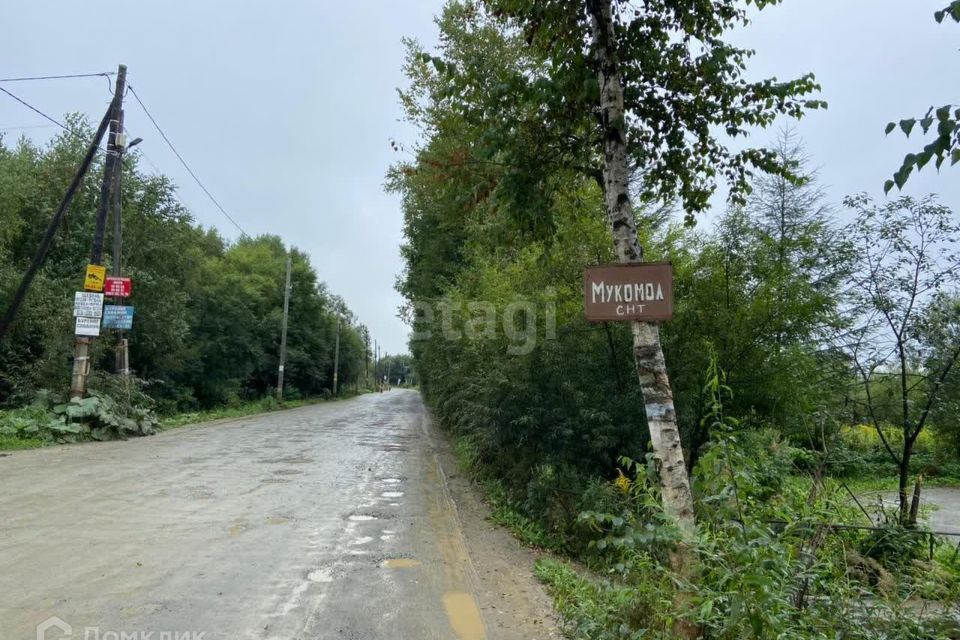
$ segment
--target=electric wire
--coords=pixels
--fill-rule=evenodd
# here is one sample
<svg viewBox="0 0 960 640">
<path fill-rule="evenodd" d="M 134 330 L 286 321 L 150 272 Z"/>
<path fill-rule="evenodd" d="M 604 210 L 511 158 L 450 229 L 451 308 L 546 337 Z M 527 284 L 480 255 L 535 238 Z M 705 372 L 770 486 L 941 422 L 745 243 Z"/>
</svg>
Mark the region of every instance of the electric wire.
<svg viewBox="0 0 960 640">
<path fill-rule="evenodd" d="M 100 72 L 98 73 L 73 74 L 40 76 L 22 77 L 6 78 L 0 78 L 0 82 L 9 82 L 32 81 L 58 79 L 76 78 L 97 77 L 108 77 L 115 75 L 117 72 Z"/>
<path fill-rule="evenodd" d="M 174 154 L 200 188 L 223 215 L 238 229 L 242 236 L 249 237 L 241 225 L 231 216 L 206 187 L 175 147 L 169 138 L 152 115 L 132 86 L 128 84 L 128 92 L 132 94 L 153 125 Z M 3 87 L 0 87 L 0 92 L 4 93 L 27 108 L 78 139 L 83 140 L 83 136 L 74 131 L 64 124 Z M 103 73 L 29 77 L 0 79 L 0 82 L 5 82 L 67 78 L 92 77 L 109 77 L 116 74 L 110 71 Z M 159 175 L 158 167 L 148 159 L 149 163 Z"/>
<path fill-rule="evenodd" d="M 67 126 L 40 110 L 6 89 L 0 86 L 0 91 L 6 94 L 12 98 L 37 114 L 68 132 L 73 133 Z"/>
<path fill-rule="evenodd" d="M 42 124 L 40 125 L 33 125 L 11 126 L 0 127 L 0 132 L 6 131 L 23 130 L 27 130 L 43 128 L 48 128 L 56 125 L 48 124 Z"/>
<path fill-rule="evenodd" d="M 86 138 L 77 132 L 71 129 L 61 122 L 37 108 L 11 92 L 0 86 L 0 91 L 6 94 L 29 109 L 62 129 L 75 138 L 85 143 L 88 142 Z M 106 152 L 106 150 L 100 145 L 99 150 Z"/>
<path fill-rule="evenodd" d="M 166 134 L 146 107 L 138 94 L 132 85 L 128 83 L 127 86 L 128 89 L 168 146 L 200 188 L 220 211 L 240 232 L 242 237 L 250 237 L 236 220 L 230 215 L 205 186 L 174 146 Z"/>
</svg>

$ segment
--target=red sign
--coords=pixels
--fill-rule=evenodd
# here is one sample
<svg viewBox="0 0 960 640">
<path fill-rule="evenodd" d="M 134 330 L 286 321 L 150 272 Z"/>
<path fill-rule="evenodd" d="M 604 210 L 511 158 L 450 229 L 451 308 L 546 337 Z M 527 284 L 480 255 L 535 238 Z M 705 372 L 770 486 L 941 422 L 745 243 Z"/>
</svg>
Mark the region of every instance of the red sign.
<svg viewBox="0 0 960 640">
<path fill-rule="evenodd" d="M 118 277 L 109 276 L 105 278 L 103 294 L 108 297 L 114 297 L 125 298 L 131 296 L 132 286 L 131 278 L 125 277 Z"/>
<path fill-rule="evenodd" d="M 590 322 L 625 320 L 654 321 L 670 320 L 673 312 L 672 267 L 669 263 L 644 263 L 631 265 L 617 265 L 588 268 L 584 275 L 585 319 Z"/>
</svg>

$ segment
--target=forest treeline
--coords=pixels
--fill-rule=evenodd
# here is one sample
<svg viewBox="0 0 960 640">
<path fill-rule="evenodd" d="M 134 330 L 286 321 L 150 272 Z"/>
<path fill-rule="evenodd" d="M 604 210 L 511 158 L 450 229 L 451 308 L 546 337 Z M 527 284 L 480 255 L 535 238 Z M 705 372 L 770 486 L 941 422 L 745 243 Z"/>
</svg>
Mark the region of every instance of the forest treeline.
<svg viewBox="0 0 960 640">
<path fill-rule="evenodd" d="M 288 250 L 292 256 L 291 297 L 285 389 L 288 398 L 328 394 L 332 387 L 337 316 L 341 317 L 339 381 L 341 389 L 353 386 L 365 375 L 367 331 L 339 297 L 329 292 L 304 253 L 286 245 L 279 237 L 267 235 L 228 241 L 212 228 L 202 228 L 178 199 L 170 178 L 142 171 L 139 153 L 124 156 L 122 191 L 123 213 L 123 274 L 132 278 L 135 319 L 129 337 L 131 367 L 142 391 L 152 398 L 161 414 L 211 408 L 262 398 L 276 389 L 285 269 Z M 102 171 L 101 153 L 85 180 L 11 330 L 0 345 L 0 404 L 6 408 L 32 404 L 40 391 L 62 397 L 68 389 L 73 352 L 73 294 L 83 286 L 83 275 L 89 256 Z M 0 306 L 6 308 L 87 148 L 93 132 L 85 118 L 69 117 L 70 132 L 62 133 L 43 146 L 27 139 L 0 138 Z M 114 370 L 115 331 L 105 330 L 94 343 L 92 369 L 101 378 Z M 112 247 L 112 223 L 105 246 Z"/>
<path fill-rule="evenodd" d="M 635 166 L 630 185 L 644 260 L 672 262 L 676 310 L 660 334 L 697 505 L 696 575 L 670 573 L 676 533 L 659 508 L 659 490 L 628 323 L 587 324 L 583 318 L 583 269 L 617 261 L 606 211 L 599 88 L 588 55 L 560 60 L 557 49 L 582 46 L 590 27 L 558 3 L 451 1 L 437 20 L 441 42 L 436 52 L 409 41 L 402 104 L 421 138 L 389 172 L 388 187 L 403 197 L 406 270 L 399 283 L 415 333 L 411 348 L 423 393 L 440 423 L 455 434 L 461 458 L 488 484 L 499 518 L 528 541 L 584 559 L 605 578 L 599 581 L 547 560 L 540 567 L 575 638 L 945 638 L 955 631 L 912 617 L 896 598 L 931 598 L 956 607 L 960 566 L 947 548 L 925 558 L 909 504 L 866 511 L 851 501 L 850 487 L 883 477 L 910 493 L 918 473 L 928 480 L 960 478 L 960 377 L 955 367 L 960 335 L 957 216 L 935 197 L 879 199 L 856 193 L 838 203 L 827 198 L 814 167 L 827 159 L 808 157 L 795 130 L 770 130 L 753 172 L 729 178 L 747 185 L 729 204 L 694 217 L 692 206 L 703 205 L 725 156 L 704 145 L 702 190 L 660 200 L 661 162 L 695 163 L 681 141 L 706 135 L 707 112 L 694 131 L 685 131 L 675 110 L 711 108 L 684 93 L 671 104 L 670 86 L 648 99 L 625 79 L 630 139 L 663 136 L 649 166 Z M 634 28 L 668 50 L 670 29 L 696 31 L 702 24 L 652 3 L 616 18 L 630 38 Z M 803 82 L 780 84 L 778 98 L 731 106 L 729 131 L 775 122 L 763 108 L 799 117 L 787 92 L 811 89 Z M 683 74 L 686 49 L 677 44 L 656 66 Z M 867 527 L 863 531 L 822 529 L 828 522 Z M 708 69 L 728 71 L 717 52 Z M 876 598 L 877 607 L 851 604 L 862 597 Z M 664 74 L 649 84 L 687 81 Z M 534 333 L 533 349 L 514 348 Z M 526 322 L 535 332 L 510 331 Z"/>
</svg>

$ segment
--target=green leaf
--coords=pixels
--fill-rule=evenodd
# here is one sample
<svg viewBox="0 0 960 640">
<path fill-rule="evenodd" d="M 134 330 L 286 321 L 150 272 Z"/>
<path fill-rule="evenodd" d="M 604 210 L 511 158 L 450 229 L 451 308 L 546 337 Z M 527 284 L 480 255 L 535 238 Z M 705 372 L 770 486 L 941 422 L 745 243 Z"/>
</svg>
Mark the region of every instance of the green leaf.
<svg viewBox="0 0 960 640">
<path fill-rule="evenodd" d="M 901 168 L 901 170 L 895 173 L 893 179 L 898 189 L 902 190 L 903 187 L 909 175 L 909 168 L 905 166 Z"/>
<path fill-rule="evenodd" d="M 902 131 L 909 137 L 916 123 L 916 119 L 904 119 L 899 122 L 899 125 Z"/>
<path fill-rule="evenodd" d="M 885 134 L 887 135 L 893 131 L 896 127 L 896 123 L 892 122 L 889 122 L 891 123 L 888 123 L 885 129 Z"/>
<path fill-rule="evenodd" d="M 957 164 L 960 160 L 960 148 L 957 148 L 952 151 L 951 156 L 951 166 Z"/>
</svg>

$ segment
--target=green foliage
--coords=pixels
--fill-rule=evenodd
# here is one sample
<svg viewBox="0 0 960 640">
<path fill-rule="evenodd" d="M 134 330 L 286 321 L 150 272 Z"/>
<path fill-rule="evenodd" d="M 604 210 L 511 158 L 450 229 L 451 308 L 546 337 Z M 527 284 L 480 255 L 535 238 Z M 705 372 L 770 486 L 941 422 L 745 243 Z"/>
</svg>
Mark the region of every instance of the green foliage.
<svg viewBox="0 0 960 640">
<path fill-rule="evenodd" d="M 537 564 L 538 575 L 548 586 L 573 638 L 669 638 L 673 616 L 680 615 L 695 621 L 704 638 L 729 640 L 783 638 L 797 639 L 864 639 L 953 638 L 959 629 L 948 613 L 954 604 L 958 586 L 952 562 L 942 550 L 933 563 L 919 561 L 927 538 L 894 525 L 879 531 L 823 528 L 822 522 L 842 522 L 854 515 L 827 485 L 800 486 L 783 480 L 789 468 L 782 451 L 767 439 L 742 440 L 739 422 L 724 413 L 724 399 L 730 397 L 721 373 L 714 369 L 708 375 L 709 425 L 713 438 L 695 471 L 699 525 L 694 548 L 698 561 L 693 583 L 670 574 L 667 552 L 676 541 L 663 533 L 666 527 L 656 525 L 658 505 L 646 468 L 625 461 L 635 479 L 617 485 L 630 487 L 631 507 L 611 513 L 586 512 L 580 518 L 607 534 L 591 546 L 590 566 L 598 573 L 587 576 L 564 564 L 545 560 Z M 914 616 L 904 604 L 917 595 L 939 601 L 946 615 Z"/>
<path fill-rule="evenodd" d="M 583 268 L 614 261 L 599 170 L 604 161 L 596 62 L 589 48 L 589 18 L 599 4 L 494 0 L 485 3 L 450 1 L 437 21 L 441 36 L 437 52 L 408 41 L 407 86 L 399 93 L 408 118 L 423 134 L 410 159 L 391 168 L 387 186 L 403 199 L 406 269 L 397 283 L 414 336 L 410 345 L 419 385 L 438 422 L 456 437 L 461 465 L 479 477 L 492 497 L 494 517 L 530 544 L 555 550 L 587 563 L 588 576 L 560 563 L 542 562 L 537 571 L 550 586 L 574 636 L 585 638 L 668 638 L 677 615 L 696 621 L 707 638 L 842 638 L 848 640 L 939 636 L 900 606 L 907 593 L 931 593 L 910 561 L 902 566 L 854 553 L 870 548 L 862 531 L 826 528 L 823 523 L 863 523 L 845 490 L 823 476 L 842 451 L 854 472 L 867 470 L 868 453 L 836 442 L 841 425 L 851 423 L 851 357 L 829 339 L 849 335 L 861 324 L 850 313 L 849 282 L 858 267 L 855 234 L 837 227 L 802 146 L 787 129 L 769 149 L 731 153 L 713 133 L 726 130 L 731 136 L 822 104 L 806 97 L 816 88 L 811 76 L 785 83 L 747 82 L 741 77 L 750 54 L 724 42 L 725 32 L 747 19 L 743 4 L 732 2 L 613 4 L 627 112 L 613 133 L 626 134 L 637 227 L 646 260 L 669 260 L 674 267 L 674 319 L 660 330 L 683 442 L 693 467 L 698 530 L 692 550 L 700 562 L 694 576 L 679 577 L 668 568 L 681 539 L 663 514 L 632 352 L 631 328 L 624 323 L 588 324 L 582 320 Z M 675 201 L 691 219 L 722 181 L 730 187 L 734 200 L 713 229 L 698 231 L 674 218 Z M 928 335 L 911 350 L 915 371 L 949 354 L 952 324 L 931 314 Z M 518 336 L 503 320 L 521 301 L 533 309 L 522 316 L 531 331 Z M 876 566 L 894 578 L 890 594 L 879 587 Z"/>
<path fill-rule="evenodd" d="M 228 242 L 214 230 L 201 228 L 177 200 L 175 186 L 168 178 L 139 171 L 140 156 L 134 151 L 123 158 L 124 272 L 133 279 L 134 327 L 126 335 L 130 341 L 131 367 L 145 383 L 141 390 L 155 400 L 158 412 L 165 414 L 207 409 L 273 395 L 277 372 L 285 263 L 288 251 L 293 257 L 292 288 L 285 389 L 288 398 L 318 395 L 331 386 L 337 316 L 342 317 L 339 379 L 342 389 L 358 384 L 365 375 L 367 333 L 340 298 L 328 292 L 304 254 L 271 235 Z M 10 333 L 0 345 L 0 407 L 19 407 L 31 402 L 35 388 L 65 391 L 69 381 L 73 339 L 71 310 L 73 293 L 79 287 L 88 256 L 99 189 L 96 179 L 86 179 Z M 12 144 L 0 139 L 0 304 L 5 308 L 84 152 L 82 141 L 63 133 L 41 148 L 23 139 Z M 92 371 L 113 371 L 115 332 L 107 331 L 92 347 Z M 109 417 L 113 409 L 105 406 L 101 427 L 116 435 L 148 430 L 143 417 L 124 413 L 118 421 Z M 91 136 L 90 127 L 82 118 L 69 116 L 70 129 Z M 102 168 L 94 165 L 88 175 L 97 176 Z"/>
<path fill-rule="evenodd" d="M 502 178 L 494 188 L 495 196 L 520 225 L 535 233 L 552 228 L 548 204 L 561 184 L 556 167 L 568 168 L 592 179 L 599 175 L 602 160 L 603 126 L 599 117 L 598 63 L 592 50 L 590 24 L 597 3 L 580 4 L 557 1 L 493 0 L 483 3 L 449 2 L 440 23 L 445 33 L 439 57 L 414 51 L 419 73 L 437 77 L 437 85 L 424 81 L 444 108 L 478 127 L 480 136 L 468 151 L 501 168 Z M 819 89 L 812 74 L 786 81 L 767 79 L 750 82 L 742 76 L 752 52 L 725 41 L 722 36 L 747 22 L 747 12 L 736 0 L 713 0 L 680 7 L 667 2 L 653 2 L 637 7 L 614 9 L 618 70 L 624 90 L 626 111 L 623 122 L 615 123 L 628 141 L 629 164 L 643 168 L 644 180 L 637 184 L 641 201 L 669 202 L 677 198 L 690 216 L 705 209 L 720 180 L 725 181 L 736 199 L 750 192 L 749 180 L 755 169 L 792 175 L 769 150 L 748 148 L 734 153 L 715 132 L 722 131 L 731 138 L 746 136 L 751 127 L 767 127 L 779 114 L 799 118 L 808 110 L 826 107 L 825 102 L 807 97 Z M 490 60 L 492 46 L 506 53 Z M 432 116 L 428 108 L 414 115 Z"/>
<path fill-rule="evenodd" d="M 93 391 L 86 398 L 73 398 L 68 402 L 53 407 L 54 414 L 62 417 L 68 427 L 75 429 L 75 434 L 81 437 L 88 436 L 94 440 L 103 440 L 124 439 L 131 436 L 150 435 L 154 433 L 157 422 L 156 417 L 148 408 L 139 406 L 124 406 L 108 395 L 101 395 Z"/>
<path fill-rule="evenodd" d="M 29 448 L 41 444 L 71 441 L 80 431 L 79 427 L 68 424 L 62 416 L 51 415 L 45 408 L 33 406 L 23 409 L 0 412 L 0 434 L 10 446 L 8 448 Z M 21 446 L 15 443 L 20 440 Z"/>
<path fill-rule="evenodd" d="M 884 185 L 884 192 L 888 193 L 895 186 L 901 190 L 914 170 L 919 171 L 935 157 L 935 166 L 938 171 L 944 162 L 949 159 L 951 166 L 960 162 L 960 106 L 947 104 L 937 108 L 931 106 L 922 118 L 910 118 L 888 123 L 885 129 L 887 135 L 899 128 L 908 139 L 918 123 L 924 135 L 934 132 L 934 138 L 918 153 L 909 153 L 905 156 L 901 166 Z M 934 17 L 937 23 L 941 23 L 948 17 L 960 23 L 960 1 L 955 0 L 944 8 L 935 12 Z"/>
<path fill-rule="evenodd" d="M 536 564 L 536 574 L 546 585 L 565 624 L 569 637 L 581 640 L 620 640 L 626 638 L 669 638 L 666 616 L 656 614 L 671 610 L 669 576 L 656 565 L 646 562 L 641 555 L 635 565 L 643 572 L 645 580 L 629 585 L 619 582 L 582 576 L 571 565 L 548 558 L 539 559 Z M 651 624 L 651 619 L 657 620 L 657 624 Z"/>
</svg>

